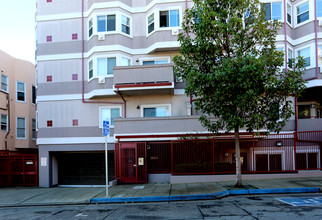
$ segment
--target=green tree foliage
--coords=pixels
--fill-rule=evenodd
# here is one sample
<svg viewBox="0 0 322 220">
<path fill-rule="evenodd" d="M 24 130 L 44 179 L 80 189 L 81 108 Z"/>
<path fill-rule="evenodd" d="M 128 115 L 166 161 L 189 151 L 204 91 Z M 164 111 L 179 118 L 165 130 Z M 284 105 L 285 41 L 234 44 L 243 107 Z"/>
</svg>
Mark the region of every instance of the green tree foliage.
<svg viewBox="0 0 322 220">
<path fill-rule="evenodd" d="M 305 86 L 302 78 L 304 62 L 302 58 L 292 62 L 292 70 L 284 71 L 284 53 L 276 50 L 275 41 L 278 31 L 281 27 L 280 21 L 265 21 L 265 14 L 259 0 L 231 0 L 227 1 L 217 0 L 194 0 L 194 6 L 186 11 L 183 23 L 183 31 L 179 35 L 178 40 L 181 44 L 180 55 L 174 58 L 176 77 L 182 77 L 187 83 L 185 90 L 186 94 L 196 98 L 195 106 L 201 113 L 200 122 L 210 131 L 214 133 L 223 130 L 235 132 L 236 158 L 236 186 L 241 186 L 241 172 L 239 146 L 239 129 L 243 128 L 250 132 L 262 129 L 270 131 L 279 132 L 293 113 L 292 102 L 288 96 L 300 95 Z"/>
</svg>

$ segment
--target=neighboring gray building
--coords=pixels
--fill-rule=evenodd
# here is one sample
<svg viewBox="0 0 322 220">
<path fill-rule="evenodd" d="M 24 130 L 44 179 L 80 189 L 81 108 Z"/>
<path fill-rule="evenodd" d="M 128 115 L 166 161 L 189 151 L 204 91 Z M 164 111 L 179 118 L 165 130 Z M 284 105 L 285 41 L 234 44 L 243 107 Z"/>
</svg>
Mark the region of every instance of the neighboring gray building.
<svg viewBox="0 0 322 220">
<path fill-rule="evenodd" d="M 160 157 L 148 155 L 147 151 L 157 144 L 177 139 L 178 135 L 207 133 L 198 120 L 198 114 L 194 111 L 191 99 L 184 94 L 185 83 L 173 76 L 172 59 L 179 51 L 179 43 L 177 38 L 185 9 L 193 4 L 191 0 L 76 0 L 37 0 L 36 27 L 37 42 L 36 57 L 38 134 L 37 143 L 39 147 L 39 185 L 46 188 L 55 185 L 105 185 L 104 143 L 105 139 L 102 134 L 102 120 L 110 120 L 110 135 L 108 139 L 110 179 L 114 179 L 114 155 L 115 143 L 124 143 L 130 146 L 126 160 L 132 160 L 129 155 L 135 154 L 134 161 L 140 157 L 138 147 L 143 149 L 143 160 L 131 163 L 127 162 L 124 166 L 140 165 L 146 170 L 142 182 L 151 181 L 170 181 L 171 166 L 156 162 Z M 285 132 L 316 130 L 322 130 L 321 116 L 322 90 L 322 0 L 308 0 L 286 1 L 270 0 L 265 2 L 269 8 L 266 18 L 282 20 L 283 25 L 277 37 L 277 48 L 286 52 L 285 60 L 301 55 L 307 60 L 307 70 L 304 78 L 309 81 L 304 96 L 297 100 L 299 120 L 292 118 L 284 129 Z M 127 169 L 128 182 L 138 182 L 138 169 L 123 168 L 122 158 L 118 157 L 116 171 Z M 171 156 L 162 159 L 169 161 Z M 148 163 L 153 169 L 147 168 Z"/>
</svg>

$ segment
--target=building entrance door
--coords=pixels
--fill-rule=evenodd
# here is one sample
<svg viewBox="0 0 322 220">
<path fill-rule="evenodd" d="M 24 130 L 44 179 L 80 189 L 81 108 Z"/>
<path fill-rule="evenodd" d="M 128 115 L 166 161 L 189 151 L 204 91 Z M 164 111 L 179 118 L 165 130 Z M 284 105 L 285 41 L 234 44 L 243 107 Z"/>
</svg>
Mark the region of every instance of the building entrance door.
<svg viewBox="0 0 322 220">
<path fill-rule="evenodd" d="M 147 176 L 146 153 L 146 143 L 144 142 L 136 142 L 132 143 L 120 143 L 119 146 L 119 158 L 120 174 L 119 178 L 121 183 L 147 183 Z"/>
</svg>

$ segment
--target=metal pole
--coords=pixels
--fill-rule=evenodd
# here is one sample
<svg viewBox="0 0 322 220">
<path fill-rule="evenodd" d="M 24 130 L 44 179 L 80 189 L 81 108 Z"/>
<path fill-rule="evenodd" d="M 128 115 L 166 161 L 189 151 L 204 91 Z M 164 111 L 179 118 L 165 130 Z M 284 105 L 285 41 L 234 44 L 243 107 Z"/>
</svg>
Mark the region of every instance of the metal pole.
<svg viewBox="0 0 322 220">
<path fill-rule="evenodd" d="M 106 176 L 106 197 L 109 197 L 108 186 L 108 158 L 107 143 L 107 136 L 105 136 L 105 160 Z"/>
</svg>

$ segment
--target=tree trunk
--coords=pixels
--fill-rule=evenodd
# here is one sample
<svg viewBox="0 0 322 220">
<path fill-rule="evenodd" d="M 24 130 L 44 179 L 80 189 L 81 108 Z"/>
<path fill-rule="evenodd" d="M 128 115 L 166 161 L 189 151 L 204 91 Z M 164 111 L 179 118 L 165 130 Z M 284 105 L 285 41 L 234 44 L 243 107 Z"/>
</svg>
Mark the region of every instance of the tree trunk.
<svg viewBox="0 0 322 220">
<path fill-rule="evenodd" d="M 239 132 L 239 128 L 237 125 L 235 128 L 235 150 L 236 172 L 236 180 L 235 187 L 237 187 L 241 188 L 242 186 L 241 169 L 240 151 L 240 145 Z"/>
</svg>

